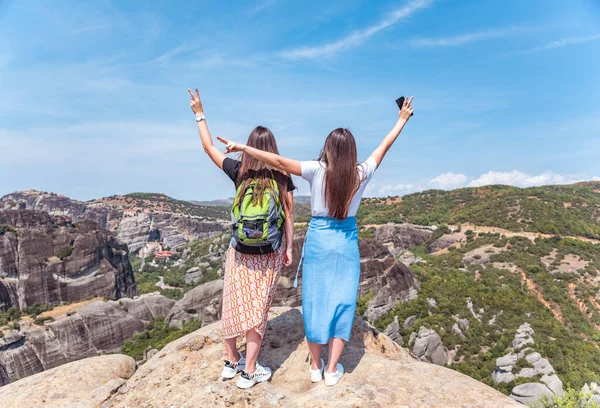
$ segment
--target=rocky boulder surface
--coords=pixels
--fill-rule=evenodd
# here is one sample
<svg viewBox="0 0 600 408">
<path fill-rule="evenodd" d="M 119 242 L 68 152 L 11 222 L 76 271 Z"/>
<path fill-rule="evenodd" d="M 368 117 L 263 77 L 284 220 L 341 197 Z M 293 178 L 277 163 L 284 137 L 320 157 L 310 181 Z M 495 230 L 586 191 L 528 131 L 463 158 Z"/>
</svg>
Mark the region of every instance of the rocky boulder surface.
<svg viewBox="0 0 600 408">
<path fill-rule="evenodd" d="M 61 216 L 52 216 L 45 212 L 29 210 L 0 210 L 0 224 L 8 225 L 12 230 L 0 235 L 0 311 L 13 307 L 20 309 L 36 303 L 42 304 L 75 301 L 95 296 L 101 296 L 117 298 L 136 295 L 136 286 L 131 266 L 128 257 L 128 248 L 100 225 L 91 221 L 84 221 L 74 224 L 69 218 Z"/>
<path fill-rule="evenodd" d="M 429 239 L 433 233 L 432 228 L 407 223 L 401 224 L 388 223 L 388 224 L 378 227 L 375 231 L 372 239 L 385 245 L 393 255 L 398 255 L 403 251 L 416 246 L 421 245 Z"/>
<path fill-rule="evenodd" d="M 417 336 L 414 340 L 413 348 L 412 351 L 414 355 L 422 361 L 429 362 L 438 365 L 445 365 L 448 361 L 448 350 L 443 344 L 440 335 L 432 329 L 421 326 Z"/>
<path fill-rule="evenodd" d="M 450 247 L 462 241 L 463 237 L 461 234 L 446 234 L 437 239 L 427 246 L 426 251 L 429 255 L 436 252 Z"/>
<path fill-rule="evenodd" d="M 32 376 L 13 383 L 0 389 L 0 406 L 8 408 L 39 408 L 43 407 L 54 408 L 93 408 L 107 400 L 134 374 L 136 368 L 135 361 L 130 357 L 118 354 L 93 357 L 70 363 Z"/>
<path fill-rule="evenodd" d="M 35 191 L 21 191 L 12 193 L 0 198 L 0 209 L 28 209 L 47 212 L 52 215 L 69 217 L 73 222 L 88 220 L 97 222 L 113 233 L 128 246 L 131 253 L 136 253 L 150 241 L 160 240 L 166 246 L 173 248 L 183 246 L 192 240 L 211 236 L 226 230 L 229 224 L 225 221 L 208 220 L 201 217 L 169 212 L 147 211 L 140 211 L 132 213 L 125 210 L 120 206 L 97 202 L 82 202 L 54 193 L 46 193 Z"/>
<path fill-rule="evenodd" d="M 355 320 L 351 339 L 340 358 L 347 371 L 338 386 L 330 388 L 321 383 L 312 384 L 308 375 L 307 346 L 305 341 L 301 314 L 298 309 L 273 308 L 261 352 L 261 362 L 274 370 L 272 379 L 249 390 L 238 390 L 234 381 L 223 381 L 219 378 L 224 356 L 222 331 L 219 323 L 211 324 L 169 344 L 151 358 L 117 389 L 117 385 L 131 373 L 129 369 L 118 372 L 91 368 L 98 357 L 77 362 L 78 370 L 70 366 L 64 366 L 48 372 L 5 386 L 0 393 L 0 397 L 15 396 L 14 408 L 31 407 L 26 402 L 34 402 L 39 408 L 48 407 L 176 407 L 180 408 L 221 406 L 236 407 L 424 407 L 520 407 L 517 403 L 488 386 L 455 371 L 415 360 L 403 349 L 359 318 Z M 92 392 L 90 378 L 96 379 L 95 371 L 102 372 L 95 387 L 101 388 L 103 392 Z M 69 389 L 76 381 L 83 381 L 80 389 Z M 54 385 L 56 392 L 51 392 L 47 384 Z M 108 396 L 106 390 L 113 390 L 112 396 Z M 84 366 L 91 369 L 84 372 Z"/>
<path fill-rule="evenodd" d="M 517 378 L 530 378 L 539 377 L 539 382 L 531 382 L 518 385 L 512 389 L 511 398 L 524 404 L 535 405 L 538 400 L 544 396 L 551 397 L 555 395 L 560 396 L 564 395 L 563 385 L 549 361 L 543 357 L 531 347 L 524 347 L 528 345 L 534 345 L 534 331 L 528 323 L 524 323 L 518 329 L 512 344 L 510 352 L 504 356 L 497 359 L 495 369 L 492 375 L 492 379 L 499 383 L 504 382 L 508 383 Z M 516 367 L 519 363 L 521 367 L 518 371 Z"/>
<path fill-rule="evenodd" d="M 134 334 L 143 331 L 148 321 L 165 317 L 175 302 L 159 294 L 148 294 L 132 299 L 126 298 L 115 301 L 95 301 L 72 311 L 40 326 L 24 322 L 20 331 L 13 331 L 0 342 L 0 386 L 67 363 L 107 352 L 118 352 L 126 339 L 132 338 Z"/>
</svg>

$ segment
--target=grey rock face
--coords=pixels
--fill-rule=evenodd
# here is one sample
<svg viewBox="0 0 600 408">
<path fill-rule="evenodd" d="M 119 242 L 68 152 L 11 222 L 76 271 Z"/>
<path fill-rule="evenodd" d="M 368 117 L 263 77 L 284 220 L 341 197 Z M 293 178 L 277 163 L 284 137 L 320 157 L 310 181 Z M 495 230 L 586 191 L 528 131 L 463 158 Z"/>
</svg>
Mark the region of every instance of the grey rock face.
<svg viewBox="0 0 600 408">
<path fill-rule="evenodd" d="M 223 280 L 216 280 L 200 285 L 186 293 L 182 299 L 176 302 L 167 316 L 165 321 L 169 326 L 174 327 L 181 328 L 184 321 L 188 321 L 201 319 L 204 326 L 205 325 L 221 319 L 223 284 Z"/>
<path fill-rule="evenodd" d="M 449 247 L 459 242 L 460 241 L 460 237 L 456 235 L 444 235 L 439 238 L 427 246 L 426 251 L 429 254 L 436 252 Z"/>
<path fill-rule="evenodd" d="M 408 249 L 415 246 L 421 245 L 427 241 L 433 233 L 432 228 L 409 224 L 396 224 L 390 223 L 377 228 L 373 237 L 374 240 L 387 246 L 393 255 L 397 255 L 404 250 Z"/>
<path fill-rule="evenodd" d="M 512 398 L 518 402 L 525 404 L 530 404 L 534 403 L 543 396 L 551 397 L 555 394 L 547 387 L 543 384 L 539 383 L 526 383 L 514 387 L 510 396 Z"/>
<path fill-rule="evenodd" d="M 192 267 L 185 272 L 184 277 L 185 283 L 188 284 L 197 283 L 201 278 L 204 272 L 203 271 L 200 267 Z"/>
<path fill-rule="evenodd" d="M 500 367 L 514 366 L 517 363 L 518 357 L 516 354 L 508 354 L 502 357 L 498 358 L 497 357 L 496 364 L 499 368 Z"/>
<path fill-rule="evenodd" d="M 444 346 L 439 335 L 434 330 L 425 328 L 423 325 L 419 331 L 417 338 L 415 340 L 412 352 L 421 360 L 429 362 L 439 365 L 445 365 L 448 360 L 448 351 Z"/>
<path fill-rule="evenodd" d="M 165 246 L 175 248 L 186 245 L 191 240 L 208 237 L 225 231 L 228 227 L 228 222 L 224 220 L 209 220 L 194 216 L 165 212 L 142 212 L 135 214 L 126 213 L 122 208 L 102 203 L 85 203 L 52 193 L 44 193 L 33 191 L 25 191 L 8 194 L 0 199 L 0 209 L 27 209 L 43 211 L 53 215 L 69 217 L 74 223 L 86 220 L 94 221 L 113 233 L 128 246 L 131 253 L 136 253 L 150 241 L 160 238 Z"/>
<path fill-rule="evenodd" d="M 8 232 L 0 237 L 0 275 L 5 277 L 0 279 L 0 310 L 5 310 L 9 307 L 24 308 L 36 302 L 41 304 L 68 301 L 78 301 L 89 296 L 103 296 L 110 297 L 135 296 L 136 287 L 131 266 L 128 259 L 128 248 L 95 222 L 86 221 L 74 225 L 69 218 L 62 217 L 53 217 L 44 212 L 25 210 L 0 210 L 0 224 L 8 224 L 16 229 L 16 233 Z"/>
<path fill-rule="evenodd" d="M 467 338 L 466 337 L 462 331 L 457 323 L 454 323 L 451 329 L 452 333 L 456 334 L 459 338 L 463 339 Z"/>
<path fill-rule="evenodd" d="M 389 324 L 385 331 L 384 330 L 384 334 L 391 338 L 393 341 L 400 345 L 404 344 L 403 343 L 403 340 L 400 334 L 400 326 L 397 315 L 396 317 L 395 315 L 393 322 Z"/>
<path fill-rule="evenodd" d="M 168 315 L 169 312 L 175 303 L 175 300 L 166 297 L 156 292 L 142 295 L 133 299 L 129 298 L 123 298 L 116 301 L 110 301 L 109 304 L 113 305 L 116 303 L 118 308 L 123 309 L 129 315 L 139 320 L 146 321 L 163 318 Z"/>
<path fill-rule="evenodd" d="M 97 301 L 79 308 L 71 316 L 63 316 L 42 326 L 34 326 L 10 336 L 6 339 L 4 345 L 0 345 L 0 377 L 6 385 L 8 379 L 14 381 L 79 359 L 96 356 L 100 353 L 118 351 L 125 340 L 133 337 L 135 333 L 143 331 L 146 323 L 151 319 L 164 318 L 174 301 L 157 294 L 148 294 L 135 299 L 122 299 L 118 301 Z"/>
<path fill-rule="evenodd" d="M 496 366 L 491 378 L 496 382 L 510 382 L 517 378 L 532 378 L 538 375 L 543 374 L 539 382 L 534 382 L 523 384 L 513 388 L 511 397 L 517 401 L 523 403 L 531 404 L 544 395 L 564 395 L 562 382 L 555 374 L 554 369 L 548 360 L 542 357 L 539 353 L 528 347 L 522 348 L 528 344 L 534 344 L 533 337 L 535 333 L 528 323 L 524 323 L 517 330 L 513 344 L 512 351 L 496 360 Z M 524 359 L 530 367 L 524 367 L 517 373 L 514 372 L 514 366 L 521 360 Z"/>
<path fill-rule="evenodd" d="M 412 326 L 416 320 L 417 316 L 413 315 L 414 316 L 409 316 L 409 317 L 405 319 L 404 324 L 404 328 L 407 329 L 411 327 L 413 327 Z"/>
</svg>

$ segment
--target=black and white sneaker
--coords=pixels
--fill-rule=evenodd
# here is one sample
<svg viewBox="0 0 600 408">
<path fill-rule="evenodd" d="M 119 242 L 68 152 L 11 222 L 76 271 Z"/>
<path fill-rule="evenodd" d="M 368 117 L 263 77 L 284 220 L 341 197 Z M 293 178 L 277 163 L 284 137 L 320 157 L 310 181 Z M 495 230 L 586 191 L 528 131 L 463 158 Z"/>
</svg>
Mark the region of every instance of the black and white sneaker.
<svg viewBox="0 0 600 408">
<path fill-rule="evenodd" d="M 255 372 L 251 374 L 248 373 L 244 370 L 241 375 L 237 382 L 237 387 L 242 389 L 246 389 L 250 388 L 256 384 L 262 382 L 269 380 L 272 374 L 270 368 L 264 367 L 257 363 Z"/>
<path fill-rule="evenodd" d="M 246 358 L 240 354 L 240 358 L 237 362 L 233 362 L 225 359 L 225 361 L 221 376 L 226 379 L 231 379 L 235 377 L 237 373 L 243 371 L 245 368 L 246 362 Z"/>
</svg>

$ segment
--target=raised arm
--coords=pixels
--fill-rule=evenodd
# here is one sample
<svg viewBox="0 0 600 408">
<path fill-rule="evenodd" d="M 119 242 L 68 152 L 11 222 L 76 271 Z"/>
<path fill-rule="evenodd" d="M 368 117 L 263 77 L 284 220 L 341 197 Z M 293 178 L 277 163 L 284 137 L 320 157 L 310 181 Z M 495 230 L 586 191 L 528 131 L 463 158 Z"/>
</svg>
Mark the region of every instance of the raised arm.
<svg viewBox="0 0 600 408">
<path fill-rule="evenodd" d="M 286 158 L 279 155 L 261 150 L 234 142 L 229 141 L 221 137 L 217 137 L 217 139 L 226 145 L 226 153 L 239 152 L 246 153 L 267 164 L 274 167 L 295 175 L 301 176 L 301 166 L 300 161 Z"/>
<path fill-rule="evenodd" d="M 413 97 L 411 97 L 410 100 L 406 99 L 400 111 L 398 120 L 390 132 L 385 137 L 379 146 L 375 149 L 371 155 L 375 159 L 378 168 L 388 151 L 394 143 L 413 113 L 413 109 L 412 105 Z"/>
<path fill-rule="evenodd" d="M 205 119 L 198 120 L 199 116 L 204 116 L 203 106 L 200 100 L 198 89 L 195 90 L 195 96 L 188 87 L 188 91 L 191 97 L 190 105 L 193 112 L 197 118 L 197 125 L 204 150 L 215 164 L 222 170 L 224 160 L 226 156 L 219 149 L 214 146 L 210 132 Z"/>
</svg>

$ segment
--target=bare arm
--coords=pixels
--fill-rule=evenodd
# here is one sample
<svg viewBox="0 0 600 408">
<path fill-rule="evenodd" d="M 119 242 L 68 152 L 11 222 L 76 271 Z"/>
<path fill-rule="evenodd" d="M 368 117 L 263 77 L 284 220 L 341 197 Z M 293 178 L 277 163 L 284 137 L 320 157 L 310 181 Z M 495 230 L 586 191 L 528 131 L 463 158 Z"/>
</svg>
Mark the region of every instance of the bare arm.
<svg viewBox="0 0 600 408">
<path fill-rule="evenodd" d="M 287 195 L 290 205 L 289 209 L 289 213 L 286 212 L 286 218 L 284 226 L 284 231 L 286 243 L 285 264 L 287 267 L 292 263 L 293 255 L 293 246 L 294 224 L 294 211 L 293 192 L 288 192 Z"/>
<path fill-rule="evenodd" d="M 287 158 L 281 156 L 273 153 L 267 152 L 239 143 L 229 141 L 221 137 L 217 137 L 217 139 L 226 145 L 226 153 L 237 152 L 244 152 L 269 165 L 294 175 L 301 176 L 301 166 L 300 161 Z"/>
<path fill-rule="evenodd" d="M 204 150 L 215 164 L 222 170 L 224 158 L 227 156 L 214 146 L 212 139 L 206 120 L 202 120 L 196 123 Z M 190 105 L 195 115 L 199 114 L 204 115 L 203 107 L 199 95 L 198 89 L 197 88 L 195 96 L 189 88 L 188 90 L 191 97 Z"/>
<path fill-rule="evenodd" d="M 378 167 L 389 150 L 394 143 L 413 113 L 413 109 L 412 105 L 413 97 L 409 100 L 405 99 L 403 107 L 400 111 L 398 120 L 394 126 L 385 137 L 379 146 L 375 149 L 371 155 L 375 160 Z"/>
</svg>

